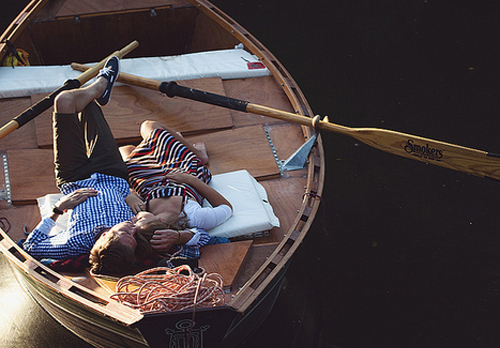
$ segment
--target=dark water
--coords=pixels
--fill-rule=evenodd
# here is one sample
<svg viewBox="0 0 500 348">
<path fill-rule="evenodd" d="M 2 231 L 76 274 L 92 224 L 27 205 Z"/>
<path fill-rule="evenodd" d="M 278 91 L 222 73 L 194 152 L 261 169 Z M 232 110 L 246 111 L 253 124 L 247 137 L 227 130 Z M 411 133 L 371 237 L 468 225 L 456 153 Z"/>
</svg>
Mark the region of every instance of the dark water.
<svg viewBox="0 0 500 348">
<path fill-rule="evenodd" d="M 324 133 L 323 137 L 327 159 L 324 220 L 319 216 L 290 266 L 285 287 L 268 319 L 242 347 L 339 347 L 343 348 L 438 347 L 500 347 L 500 244 L 498 183 L 387 154 L 344 136 Z M 500 123 L 499 74 L 500 51 L 499 4 L 493 1 L 373 0 L 299 2 L 280 0 L 261 2 L 214 0 L 214 4 L 234 18 L 267 46 L 286 67 L 302 89 L 316 114 L 329 115 L 330 121 L 348 126 L 385 128 L 494 152 L 500 152 L 498 133 Z M 4 347 L 88 347 L 55 323 L 14 289 L 7 286 L 10 274 L 1 263 L 0 294 L 10 293 L 27 308 L 29 320 L 4 324 Z M 0 301 L 0 319 L 15 310 Z M 17 11 L 2 13 L 2 27 L 7 24 Z M 54 336 L 40 334 L 40 325 Z"/>
</svg>

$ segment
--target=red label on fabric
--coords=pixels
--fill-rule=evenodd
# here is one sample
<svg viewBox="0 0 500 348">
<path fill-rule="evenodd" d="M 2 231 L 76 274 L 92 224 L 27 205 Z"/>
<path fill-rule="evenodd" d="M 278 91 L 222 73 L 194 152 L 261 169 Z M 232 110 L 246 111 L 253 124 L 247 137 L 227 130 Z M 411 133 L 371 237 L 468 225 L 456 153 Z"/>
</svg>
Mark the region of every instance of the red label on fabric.
<svg viewBox="0 0 500 348">
<path fill-rule="evenodd" d="M 264 69 L 266 68 L 264 64 L 260 62 L 249 62 L 247 63 L 247 67 L 249 70 L 258 69 Z"/>
</svg>

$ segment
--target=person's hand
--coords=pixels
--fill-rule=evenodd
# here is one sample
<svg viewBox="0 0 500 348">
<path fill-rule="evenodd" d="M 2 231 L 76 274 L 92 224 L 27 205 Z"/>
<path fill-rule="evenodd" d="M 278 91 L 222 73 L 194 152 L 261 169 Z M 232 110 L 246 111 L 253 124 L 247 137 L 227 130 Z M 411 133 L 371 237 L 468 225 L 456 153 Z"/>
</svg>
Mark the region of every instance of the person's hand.
<svg viewBox="0 0 500 348">
<path fill-rule="evenodd" d="M 187 173 L 182 172 L 178 171 L 172 171 L 168 173 L 165 176 L 166 181 L 170 181 L 176 183 L 189 183 L 192 178 L 194 178 L 194 176 Z"/>
<path fill-rule="evenodd" d="M 85 188 L 83 189 L 79 189 L 75 191 L 68 195 L 62 197 L 56 205 L 57 208 L 63 211 L 70 209 L 74 209 L 75 207 L 91 197 L 97 196 L 99 192 L 97 190 L 89 188 Z"/>
<path fill-rule="evenodd" d="M 154 251 L 158 253 L 164 253 L 169 251 L 173 247 L 179 244 L 180 235 L 180 231 L 172 229 L 166 229 L 162 230 L 156 230 L 153 235 L 150 241 L 151 246 Z"/>
<path fill-rule="evenodd" d="M 135 193 L 131 193 L 124 199 L 127 204 L 131 209 L 136 216 L 140 211 L 145 211 L 146 207 L 145 203 L 142 198 Z"/>
</svg>

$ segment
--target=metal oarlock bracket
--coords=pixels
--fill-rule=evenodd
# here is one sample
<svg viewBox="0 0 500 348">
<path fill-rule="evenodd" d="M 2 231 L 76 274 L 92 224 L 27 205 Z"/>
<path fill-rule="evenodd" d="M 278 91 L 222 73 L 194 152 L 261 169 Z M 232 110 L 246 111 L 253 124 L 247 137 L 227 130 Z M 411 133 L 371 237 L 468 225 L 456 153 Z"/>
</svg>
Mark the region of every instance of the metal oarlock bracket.
<svg viewBox="0 0 500 348">
<path fill-rule="evenodd" d="M 308 156 L 317 139 L 317 135 L 316 134 L 311 137 L 298 149 L 286 160 L 279 160 L 277 153 L 269 133 L 269 130 L 264 126 L 264 130 L 271 148 L 275 160 L 278 166 L 281 175 L 283 176 L 284 172 L 303 169 L 305 166 L 308 159 Z"/>
<path fill-rule="evenodd" d="M 10 205 L 12 205 L 11 188 L 10 178 L 9 173 L 8 167 L 7 154 L 3 153 L 1 156 L 3 167 L 5 183 L 5 188 L 2 190 L 0 190 L 0 200 L 5 200 Z"/>
<path fill-rule="evenodd" d="M 287 160 L 283 161 L 283 170 L 288 171 L 299 170 L 304 168 L 306 163 L 308 159 L 309 154 L 317 139 L 317 135 L 315 134 L 308 139 L 305 143 L 290 156 Z"/>
</svg>

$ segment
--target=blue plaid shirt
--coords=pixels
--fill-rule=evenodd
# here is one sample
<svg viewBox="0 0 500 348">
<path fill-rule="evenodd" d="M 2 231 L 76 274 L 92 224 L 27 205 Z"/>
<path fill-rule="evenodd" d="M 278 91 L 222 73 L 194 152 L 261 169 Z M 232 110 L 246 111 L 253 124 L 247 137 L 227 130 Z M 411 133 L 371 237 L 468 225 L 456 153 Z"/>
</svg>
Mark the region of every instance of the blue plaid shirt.
<svg viewBox="0 0 500 348">
<path fill-rule="evenodd" d="M 97 196 L 89 198 L 74 208 L 69 223 L 68 228 L 55 235 L 49 236 L 51 229 L 55 226 L 55 222 L 50 218 L 46 218 L 32 231 L 23 245 L 24 249 L 36 258 L 65 259 L 89 253 L 95 241 L 96 227 L 111 227 L 117 224 L 131 219 L 134 215 L 125 200 L 129 192 L 129 185 L 127 181 L 121 178 L 96 173 L 87 179 L 65 184 L 61 187 L 61 193 L 66 195 L 82 188 L 92 188 L 100 192 Z"/>
</svg>

